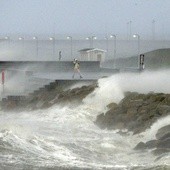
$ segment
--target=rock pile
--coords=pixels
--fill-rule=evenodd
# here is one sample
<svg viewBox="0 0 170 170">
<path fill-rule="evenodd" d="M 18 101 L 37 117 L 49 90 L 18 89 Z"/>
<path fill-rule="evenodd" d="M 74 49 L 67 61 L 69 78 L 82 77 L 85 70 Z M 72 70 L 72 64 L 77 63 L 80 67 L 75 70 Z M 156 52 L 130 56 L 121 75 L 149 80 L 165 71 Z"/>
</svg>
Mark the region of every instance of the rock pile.
<svg viewBox="0 0 170 170">
<path fill-rule="evenodd" d="M 79 87 L 77 88 L 66 90 L 59 90 L 61 91 L 55 90 L 55 89 L 51 91 L 47 90 L 41 92 L 29 99 L 28 106 L 32 108 L 37 109 L 41 108 L 41 109 L 50 107 L 55 104 L 65 105 L 67 103 L 77 103 L 81 102 L 83 98 L 84 98 L 89 94 L 95 89 L 97 85 L 95 84 L 91 84 L 93 85 Z"/>
<path fill-rule="evenodd" d="M 76 104 L 78 102 L 79 104 L 82 100 L 84 98 L 94 90 L 97 86 L 97 84 L 96 83 L 92 83 L 91 85 L 79 87 L 77 88 L 66 90 L 65 90 L 61 88 L 56 85 L 55 87 L 51 88 L 44 88 L 36 92 L 29 96 L 28 96 L 26 100 L 20 100 L 16 101 L 12 100 L 8 100 L 0 103 L 1 109 L 6 110 L 21 110 L 19 111 L 26 110 L 43 109 L 48 108 L 55 104 L 66 105 L 64 104 L 72 103 Z"/>
<path fill-rule="evenodd" d="M 124 99 L 118 104 L 114 103 L 109 104 L 108 107 L 109 109 L 105 114 L 103 113 L 97 116 L 97 118 L 95 122 L 100 128 L 105 129 L 123 129 L 125 128 L 135 133 L 139 133 L 150 127 L 153 123 L 154 122 L 161 117 L 165 116 L 169 114 L 170 114 L 170 94 L 156 93 L 143 94 L 139 94 L 135 92 L 127 92 Z"/>
<path fill-rule="evenodd" d="M 156 135 L 156 139 L 155 140 L 151 140 L 145 143 L 143 142 L 138 143 L 134 149 L 137 150 L 144 150 L 153 149 L 153 154 L 158 155 L 165 153 L 170 152 L 170 125 L 164 127 L 160 129 L 159 129 Z"/>
</svg>

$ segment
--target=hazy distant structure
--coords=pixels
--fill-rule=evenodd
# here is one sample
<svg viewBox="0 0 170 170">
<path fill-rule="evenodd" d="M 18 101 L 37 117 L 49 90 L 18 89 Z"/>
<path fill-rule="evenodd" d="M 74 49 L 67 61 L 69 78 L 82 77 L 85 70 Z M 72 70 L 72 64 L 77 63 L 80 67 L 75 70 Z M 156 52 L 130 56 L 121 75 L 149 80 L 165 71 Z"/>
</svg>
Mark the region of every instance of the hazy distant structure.
<svg viewBox="0 0 170 170">
<path fill-rule="evenodd" d="M 81 61 L 98 61 L 102 62 L 105 61 L 105 55 L 107 51 L 105 50 L 100 49 L 96 48 L 87 48 L 79 50 L 80 54 L 80 57 Z"/>
</svg>

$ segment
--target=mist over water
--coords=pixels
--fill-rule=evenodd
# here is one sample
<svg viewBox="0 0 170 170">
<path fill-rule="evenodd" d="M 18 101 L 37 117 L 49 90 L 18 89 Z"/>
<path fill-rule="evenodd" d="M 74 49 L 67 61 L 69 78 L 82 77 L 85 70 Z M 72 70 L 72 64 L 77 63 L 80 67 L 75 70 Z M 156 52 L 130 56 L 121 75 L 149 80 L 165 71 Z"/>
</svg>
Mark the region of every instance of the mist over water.
<svg viewBox="0 0 170 170">
<path fill-rule="evenodd" d="M 156 71 L 145 71 L 141 73 L 137 74 L 128 74 L 128 73 L 122 76 L 118 77 L 118 80 L 123 91 L 134 91 L 142 93 L 154 92 L 159 93 L 170 93 L 170 89 L 169 86 L 170 82 L 170 78 L 168 75 L 170 74 L 170 70 L 160 70 Z"/>
<path fill-rule="evenodd" d="M 105 168 L 109 169 L 130 169 L 133 167 L 140 167 L 139 169 L 166 165 L 170 165 L 170 155 L 162 155 L 162 158 L 155 162 L 156 157 L 147 151 L 141 152 L 133 150 L 137 143 L 143 140 L 154 139 L 158 129 L 169 123 L 170 118 L 169 116 L 160 120 L 152 125 L 151 129 L 146 130 L 144 133 L 137 135 L 128 134 L 123 136 L 116 133 L 117 131 L 100 130 L 93 122 L 97 115 L 105 111 L 108 104 L 112 102 L 118 103 L 124 96 L 124 92 L 129 91 L 134 91 L 143 93 L 147 93 L 151 91 L 157 92 L 170 93 L 168 86 L 170 83 L 170 78 L 168 77 L 170 70 L 163 70 L 161 71 L 151 72 L 147 71 L 140 73 L 120 73 L 107 78 L 100 79 L 98 82 L 99 86 L 95 90 L 95 91 L 85 98 L 82 105 L 76 106 L 68 106 L 62 107 L 58 105 L 55 105 L 45 110 L 38 110 L 34 111 L 17 113 L 13 112 L 0 112 L 0 167 L 6 167 L 9 169 L 39 168 L 40 169 L 61 167 L 70 168 L 77 168 L 81 169 L 85 168 L 94 169 L 101 169 Z"/>
</svg>

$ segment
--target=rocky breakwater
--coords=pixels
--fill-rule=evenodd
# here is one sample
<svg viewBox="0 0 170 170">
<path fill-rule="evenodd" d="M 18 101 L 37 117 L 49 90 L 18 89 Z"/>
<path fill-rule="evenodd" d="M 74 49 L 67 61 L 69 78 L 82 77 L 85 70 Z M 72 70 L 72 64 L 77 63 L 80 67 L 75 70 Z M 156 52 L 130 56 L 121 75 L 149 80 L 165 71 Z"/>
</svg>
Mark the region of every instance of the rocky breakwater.
<svg viewBox="0 0 170 170">
<path fill-rule="evenodd" d="M 42 109 L 51 107 L 51 106 L 56 104 L 60 104 L 60 106 L 65 105 L 72 104 L 70 105 L 77 104 L 78 104 L 82 102 L 83 98 L 84 98 L 94 90 L 97 86 L 97 84 L 91 84 L 93 85 L 78 87 L 73 89 L 63 90 L 60 89 L 60 90 L 55 89 L 51 90 L 47 90 L 41 91 L 37 94 L 30 98 L 28 102 L 28 107 L 34 109 Z"/>
<path fill-rule="evenodd" d="M 151 125 L 159 119 L 167 116 L 170 115 L 170 94 L 155 93 L 145 94 L 140 94 L 136 93 L 128 92 L 123 100 L 118 104 L 114 103 L 110 103 L 108 106 L 108 111 L 97 116 L 97 118 L 95 122 L 100 128 L 105 129 L 111 130 L 116 129 L 127 129 L 135 134 L 142 132 L 151 127 Z M 170 123 L 169 121 L 169 125 L 163 127 L 158 130 L 155 136 L 156 137 L 151 140 L 146 142 L 140 141 L 133 150 L 144 151 L 150 151 L 155 155 L 157 156 L 156 161 L 160 159 L 170 153 Z"/>
<path fill-rule="evenodd" d="M 133 92 L 127 92 L 124 99 L 118 104 L 114 103 L 110 103 L 108 106 L 109 110 L 105 113 L 103 113 L 97 116 L 97 118 L 95 122 L 100 128 L 105 129 L 113 130 L 114 129 L 127 129 L 135 134 L 143 131 L 150 127 L 155 121 L 162 117 L 166 116 L 170 114 L 170 94 L 156 93 L 144 94 L 140 94 Z"/>
<path fill-rule="evenodd" d="M 60 104 L 60 106 L 65 105 L 71 104 L 72 105 L 78 104 L 83 101 L 81 100 L 84 98 L 89 94 L 97 87 L 97 83 L 93 83 L 90 85 L 84 86 L 66 90 L 60 87 L 56 86 L 44 88 L 36 92 L 29 96 L 28 96 L 26 100 L 21 100 L 16 102 L 9 100 L 11 101 L 0 102 L 1 109 L 4 110 L 9 111 L 7 110 L 20 111 L 27 110 L 44 109 L 48 108 L 56 104 Z"/>
</svg>

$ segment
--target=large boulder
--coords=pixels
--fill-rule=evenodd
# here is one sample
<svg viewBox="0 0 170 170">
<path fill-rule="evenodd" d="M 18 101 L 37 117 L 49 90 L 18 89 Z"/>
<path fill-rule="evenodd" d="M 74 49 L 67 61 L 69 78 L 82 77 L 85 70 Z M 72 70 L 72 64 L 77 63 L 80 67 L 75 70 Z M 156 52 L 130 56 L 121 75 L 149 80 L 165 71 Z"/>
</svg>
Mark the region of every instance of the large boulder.
<svg viewBox="0 0 170 170">
<path fill-rule="evenodd" d="M 157 148 L 166 149 L 170 149 L 170 138 L 167 138 L 163 140 L 158 140 Z"/>
<path fill-rule="evenodd" d="M 166 125 L 168 126 L 165 126 L 159 129 L 156 134 L 156 138 L 159 139 L 168 134 L 170 134 L 170 125 Z"/>
<path fill-rule="evenodd" d="M 170 133 L 168 133 L 158 139 L 156 143 L 158 144 L 156 144 L 156 148 L 152 153 L 155 155 L 160 155 L 166 153 L 170 153 Z"/>
<path fill-rule="evenodd" d="M 146 149 L 146 144 L 143 142 L 141 142 L 137 144 L 134 149 L 137 150 L 142 150 Z"/>
<path fill-rule="evenodd" d="M 98 127 L 102 128 L 100 129 L 105 129 L 107 126 L 107 122 L 105 118 L 104 113 L 101 114 L 97 116 L 97 121 L 95 121 L 95 124 L 99 126 Z"/>
<path fill-rule="evenodd" d="M 145 143 L 143 142 L 140 142 L 136 145 L 134 149 L 137 150 L 150 149 L 156 148 L 158 141 L 156 140 L 152 140 Z"/>
<path fill-rule="evenodd" d="M 155 155 L 160 155 L 170 152 L 170 149 L 160 148 L 158 148 L 154 150 L 151 152 Z"/>
<path fill-rule="evenodd" d="M 108 104 L 107 107 L 109 109 L 114 109 L 118 107 L 118 104 L 117 104 L 113 102 L 113 103 Z"/>
<path fill-rule="evenodd" d="M 95 123 L 96 124 L 101 128 L 106 128 L 110 130 L 115 129 L 119 129 L 120 127 L 120 129 L 124 128 L 125 116 L 126 111 L 122 108 L 121 107 L 117 107 L 117 105 L 112 105 L 111 109 L 104 114 L 103 113 L 97 116 Z"/>
</svg>

